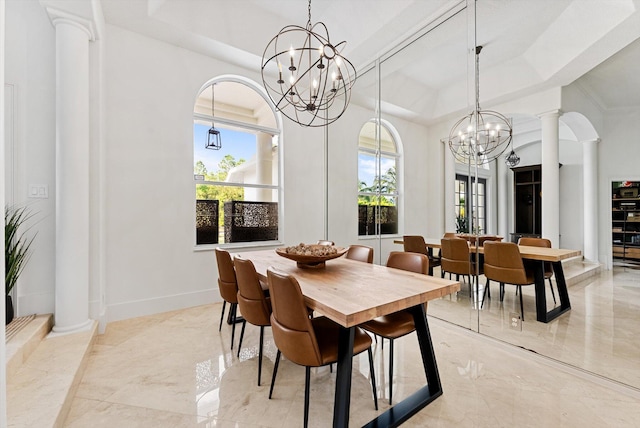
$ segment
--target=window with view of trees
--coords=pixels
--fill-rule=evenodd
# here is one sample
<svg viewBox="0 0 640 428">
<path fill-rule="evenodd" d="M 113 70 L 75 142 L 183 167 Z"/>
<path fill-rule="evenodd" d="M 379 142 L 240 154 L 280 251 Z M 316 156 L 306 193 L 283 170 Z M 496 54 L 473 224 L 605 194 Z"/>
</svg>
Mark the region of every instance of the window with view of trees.
<svg viewBox="0 0 640 428">
<path fill-rule="evenodd" d="M 266 100 L 254 90 L 239 81 L 216 81 L 215 86 L 215 108 L 212 112 L 211 103 L 212 90 L 209 84 L 198 97 L 194 111 L 193 139 L 194 145 L 194 173 L 196 200 L 196 245 L 242 242 L 273 241 L 278 240 L 279 214 L 278 130 L 274 128 L 275 122 L 272 109 L 262 104 L 267 104 Z M 219 133 L 222 147 L 214 150 L 206 147 L 208 135 L 213 125 Z"/>
<path fill-rule="evenodd" d="M 399 196 L 397 175 L 399 155 L 396 142 L 385 124 L 378 126 L 374 120 L 365 124 L 361 130 L 359 137 L 358 168 L 358 235 L 398 234 L 398 200 Z"/>
</svg>

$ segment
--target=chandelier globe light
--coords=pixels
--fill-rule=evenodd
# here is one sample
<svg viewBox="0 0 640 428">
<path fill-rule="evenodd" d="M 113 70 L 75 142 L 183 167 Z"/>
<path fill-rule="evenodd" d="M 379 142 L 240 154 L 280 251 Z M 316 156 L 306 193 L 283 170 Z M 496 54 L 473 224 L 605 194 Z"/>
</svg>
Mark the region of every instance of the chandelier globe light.
<svg viewBox="0 0 640 428">
<path fill-rule="evenodd" d="M 510 120 L 500 113 L 492 110 L 481 110 L 479 100 L 479 55 L 483 47 L 478 45 L 475 49 L 475 109 L 455 123 L 451 130 L 448 140 L 449 147 L 455 158 L 460 162 L 465 163 L 469 162 L 477 165 L 481 165 L 496 159 L 502 154 L 512 141 L 512 126 Z"/>
<path fill-rule="evenodd" d="M 268 95 L 278 110 L 289 119 L 303 126 L 312 127 L 325 126 L 337 120 L 345 111 L 350 101 L 352 87 L 356 79 L 356 69 L 341 53 L 346 44 L 346 40 L 335 45 L 331 43 L 326 25 L 320 21 L 312 25 L 311 16 L 311 0 L 308 1 L 308 20 L 306 26 L 290 25 L 284 27 L 268 44 L 263 53 L 261 68 L 262 80 Z"/>
</svg>

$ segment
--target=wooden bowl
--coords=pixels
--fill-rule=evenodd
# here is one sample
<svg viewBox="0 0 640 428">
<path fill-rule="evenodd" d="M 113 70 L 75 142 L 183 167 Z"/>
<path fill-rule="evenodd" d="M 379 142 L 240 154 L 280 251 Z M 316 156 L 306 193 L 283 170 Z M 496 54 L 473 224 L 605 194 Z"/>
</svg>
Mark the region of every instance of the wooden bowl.
<svg viewBox="0 0 640 428">
<path fill-rule="evenodd" d="M 325 266 L 325 261 L 341 257 L 347 252 L 348 248 L 338 247 L 334 247 L 337 251 L 336 253 L 324 256 L 306 255 L 291 253 L 287 253 L 285 248 L 278 248 L 275 250 L 278 255 L 296 261 L 299 268 L 321 268 Z M 324 247 L 321 245 L 310 245 L 308 246 L 313 248 L 317 247 Z"/>
</svg>

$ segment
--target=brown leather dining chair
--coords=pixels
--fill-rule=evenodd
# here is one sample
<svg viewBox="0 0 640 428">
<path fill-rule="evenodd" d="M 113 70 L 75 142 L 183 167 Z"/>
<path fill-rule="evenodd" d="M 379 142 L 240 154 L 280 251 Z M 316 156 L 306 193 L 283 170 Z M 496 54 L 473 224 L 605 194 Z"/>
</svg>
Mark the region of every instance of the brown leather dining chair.
<svg viewBox="0 0 640 428">
<path fill-rule="evenodd" d="M 459 281 L 461 274 L 463 278 L 468 278 L 469 290 L 469 295 L 471 298 L 473 285 L 472 276 L 477 280 L 476 273 L 476 263 L 470 258 L 474 256 L 474 253 L 470 253 L 467 240 L 460 238 L 441 238 L 441 265 L 442 273 L 456 274 L 456 280 Z M 479 274 L 483 273 L 481 263 Z"/>
<path fill-rule="evenodd" d="M 525 237 L 520 237 L 518 241 L 518 245 L 529 246 L 534 246 L 547 248 L 551 248 L 551 240 L 543 238 Z M 548 280 L 554 303 L 557 303 L 555 294 L 551 278 L 554 274 L 553 267 L 551 262 L 544 262 L 544 278 Z M 529 260 L 525 260 L 524 263 L 525 269 L 529 271 L 533 274 L 535 267 L 535 263 L 540 263 L 539 261 Z"/>
<path fill-rule="evenodd" d="M 360 245 L 351 245 L 348 249 L 345 257 L 348 259 L 360 261 L 368 263 L 373 263 L 374 249 L 371 247 Z"/>
<path fill-rule="evenodd" d="M 433 276 L 433 268 L 441 265 L 440 258 L 432 255 L 429 255 L 429 251 L 427 250 L 426 243 L 423 237 L 419 235 L 403 235 L 404 251 L 406 252 L 419 253 L 427 256 L 429 260 L 429 270 L 428 274 Z M 441 272 L 441 278 L 443 275 Z"/>
<path fill-rule="evenodd" d="M 280 359 L 282 354 L 293 363 L 305 366 L 304 427 L 308 427 L 310 368 L 336 363 L 338 359 L 338 341 L 340 326 L 324 316 L 317 317 L 310 319 L 298 281 L 294 277 L 269 268 L 267 272 L 273 310 L 271 320 L 274 341 L 278 349 L 274 367 L 269 395 L 271 400 Z M 373 359 L 371 345 L 371 338 L 361 328 L 355 327 L 355 334 L 353 356 L 368 350 L 371 380 L 375 409 L 378 410 Z"/>
<path fill-rule="evenodd" d="M 505 283 L 516 285 L 518 291 L 520 296 L 520 307 L 522 320 L 524 321 L 523 299 L 521 286 L 530 285 L 535 283 L 533 273 L 525 270 L 522 258 L 517 245 L 511 242 L 504 242 L 488 241 L 484 243 L 484 274 L 487 279 L 485 290 L 482 301 L 481 308 L 483 305 L 485 296 L 491 280 L 496 281 L 500 283 L 500 300 L 503 300 Z"/>
<path fill-rule="evenodd" d="M 238 300 L 237 295 L 238 289 L 236 275 L 233 263 L 229 252 L 220 248 L 216 248 L 215 253 L 217 262 L 219 279 L 218 277 L 219 292 L 223 300 L 223 304 L 219 327 L 220 332 L 225 312 L 226 303 L 230 303 L 229 315 L 232 326 L 231 349 L 233 349 Z"/>
<path fill-rule="evenodd" d="M 237 297 L 239 307 L 244 318 L 238 346 L 237 356 L 239 357 L 247 322 L 260 327 L 259 351 L 258 360 L 258 386 L 260 386 L 263 354 L 264 330 L 265 326 L 270 326 L 271 307 L 270 298 L 265 296 L 260 283 L 258 275 L 252 262 L 239 256 L 235 256 L 234 263 L 237 279 L 238 288 Z"/>
<path fill-rule="evenodd" d="M 412 314 L 408 311 L 403 310 L 376 318 L 361 325 L 362 328 L 374 334 L 390 341 L 389 354 L 389 404 L 392 404 L 393 382 L 394 340 L 404 336 L 416 330 Z M 426 255 L 412 252 L 391 252 L 387 262 L 387 267 L 390 267 L 427 275 L 429 271 L 429 260 Z"/>
</svg>

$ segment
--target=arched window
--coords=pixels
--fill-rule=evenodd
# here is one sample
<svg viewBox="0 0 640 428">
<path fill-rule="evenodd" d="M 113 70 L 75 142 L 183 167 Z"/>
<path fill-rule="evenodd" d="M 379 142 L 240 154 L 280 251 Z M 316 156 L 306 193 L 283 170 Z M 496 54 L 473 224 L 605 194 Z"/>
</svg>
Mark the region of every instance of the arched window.
<svg viewBox="0 0 640 428">
<path fill-rule="evenodd" d="M 280 130 L 279 121 L 261 88 L 252 82 L 238 77 L 228 76 L 214 79 L 206 83 L 195 101 L 193 121 L 194 173 L 196 204 L 196 245 L 265 241 L 277 241 L 279 228 L 282 218 L 279 202 L 280 198 L 279 147 Z"/>
<path fill-rule="evenodd" d="M 382 121 L 379 126 L 377 120 L 371 120 L 364 125 L 359 133 L 358 164 L 358 232 L 359 236 L 383 234 L 398 234 L 398 226 L 399 186 L 398 177 L 400 155 L 399 144 L 395 131 L 388 122 Z"/>
</svg>

